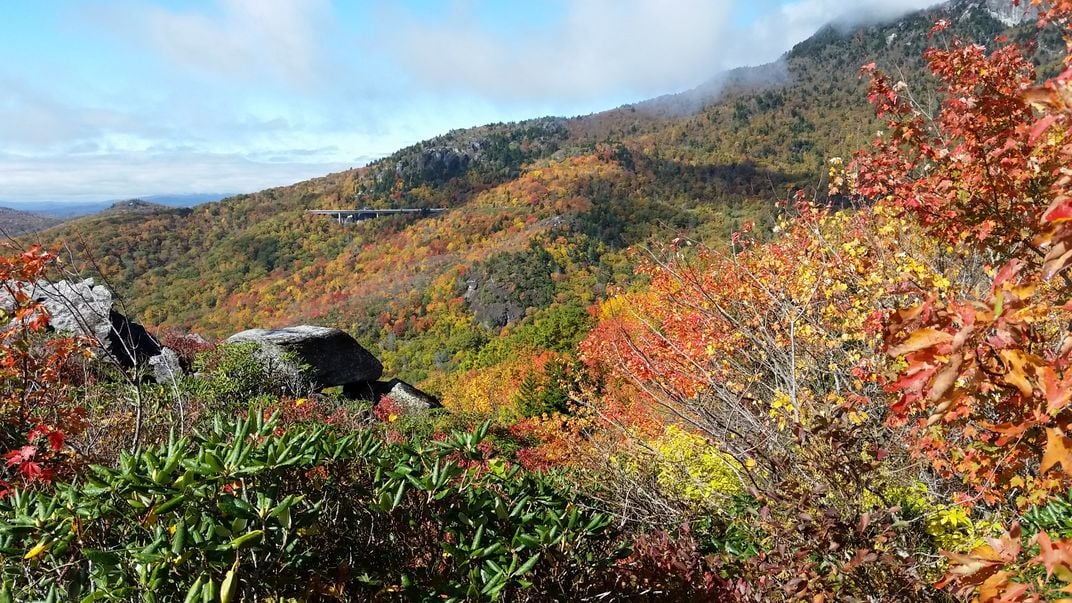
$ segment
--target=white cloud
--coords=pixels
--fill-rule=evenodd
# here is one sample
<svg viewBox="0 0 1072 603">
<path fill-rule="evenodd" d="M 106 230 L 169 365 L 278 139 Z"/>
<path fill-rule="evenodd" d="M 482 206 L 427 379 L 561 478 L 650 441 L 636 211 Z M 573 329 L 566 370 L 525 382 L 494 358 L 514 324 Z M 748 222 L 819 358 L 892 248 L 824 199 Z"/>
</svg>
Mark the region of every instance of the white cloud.
<svg viewBox="0 0 1072 603">
<path fill-rule="evenodd" d="M 175 64 L 197 73 L 246 82 L 270 79 L 291 86 L 306 86 L 316 83 L 326 61 L 318 40 L 332 25 L 328 0 L 215 0 L 212 12 L 194 12 L 141 4 L 93 8 L 99 23 L 136 42 L 143 47 L 151 48 Z"/>
<path fill-rule="evenodd" d="M 753 42 L 753 46 L 766 52 L 779 54 L 789 49 L 792 45 L 809 37 L 824 25 L 834 22 L 844 25 L 879 22 L 896 18 L 912 11 L 929 7 L 938 4 L 937 0 L 863 0 L 848 8 L 844 0 L 799 0 L 783 5 L 757 22 L 747 34 Z"/>
<path fill-rule="evenodd" d="M 472 12 L 460 8 L 443 23 L 423 23 L 406 13 L 395 13 L 382 40 L 420 86 L 457 90 L 510 101 L 587 100 L 625 91 L 637 93 L 672 88 L 694 80 L 697 73 L 711 73 L 719 62 L 718 51 L 729 27 L 731 0 L 575 0 L 567 4 L 567 15 L 551 29 L 523 32 L 487 31 Z"/>
<path fill-rule="evenodd" d="M 0 76 L 0 139 L 3 143 L 0 149 L 13 147 L 40 148 L 66 144 L 91 138 L 110 128 L 121 127 L 127 121 L 123 114 L 113 110 L 96 107 L 83 107 L 76 110 L 46 93 L 33 87 L 24 81 Z"/>
<path fill-rule="evenodd" d="M 568 4 L 566 17 L 552 29 L 528 33 L 520 39 L 511 32 L 489 31 L 464 4 L 445 22 L 426 24 L 405 13 L 394 13 L 380 42 L 388 47 L 420 86 L 453 89 L 508 101 L 561 100 L 587 101 L 604 98 L 654 95 L 692 87 L 731 67 L 769 62 L 848 10 L 844 0 L 799 0 L 776 8 L 745 31 L 735 27 L 731 21 L 734 0 L 574 0 Z M 862 0 L 849 9 L 857 21 L 891 17 L 932 4 L 934 0 Z"/>
</svg>

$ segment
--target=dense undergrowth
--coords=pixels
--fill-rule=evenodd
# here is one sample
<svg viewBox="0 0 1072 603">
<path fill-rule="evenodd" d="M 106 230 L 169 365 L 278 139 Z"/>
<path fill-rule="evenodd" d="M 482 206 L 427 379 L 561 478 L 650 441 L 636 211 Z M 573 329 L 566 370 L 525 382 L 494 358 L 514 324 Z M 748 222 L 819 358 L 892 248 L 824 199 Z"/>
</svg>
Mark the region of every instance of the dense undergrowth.
<svg viewBox="0 0 1072 603">
<path fill-rule="evenodd" d="M 744 226 L 724 248 L 680 237 L 664 247 L 606 257 L 605 270 L 632 273 L 621 287 L 582 260 L 583 248 L 563 239 L 476 259 L 477 286 L 469 297 L 484 326 L 523 309 L 529 318 L 482 342 L 464 298 L 433 295 L 424 316 L 407 316 L 394 334 L 402 340 L 411 327 L 472 353 L 439 357 L 427 338 L 429 361 L 457 366 L 423 375 L 445 393 L 446 411 L 407 413 L 389 398 L 365 406 L 259 369 L 249 348 L 205 345 L 179 334 L 168 339 L 195 374 L 154 386 L 94 355 L 92 342 L 48 332 L 48 318 L 21 286 L 54 270 L 57 257 L 38 248 L 0 260 L 0 277 L 10 298 L 0 348 L 4 493 L 0 505 L 0 599 L 57 601 L 582 600 L 1036 601 L 1062 598 L 1072 589 L 1072 345 L 1069 267 L 1072 257 L 1072 69 L 1040 84 L 1029 49 L 999 38 L 991 50 L 959 39 L 940 19 L 924 57 L 939 94 L 931 105 L 914 82 L 893 81 L 868 64 L 869 99 L 886 125 L 873 144 L 850 159 L 826 162 L 829 192 L 782 202 L 770 233 Z M 546 171 L 532 165 L 526 194 L 555 203 L 584 203 L 555 193 L 559 170 Z M 1049 30 L 1069 31 L 1072 3 L 1060 0 L 1045 6 Z M 602 156 L 564 160 L 568 168 L 622 169 L 611 147 Z M 527 264 L 525 291 L 511 289 L 503 266 L 519 259 Z M 431 285 L 456 293 L 455 274 Z M 522 191 L 488 189 L 511 200 Z M 564 295 L 574 288 L 587 309 Z"/>
</svg>

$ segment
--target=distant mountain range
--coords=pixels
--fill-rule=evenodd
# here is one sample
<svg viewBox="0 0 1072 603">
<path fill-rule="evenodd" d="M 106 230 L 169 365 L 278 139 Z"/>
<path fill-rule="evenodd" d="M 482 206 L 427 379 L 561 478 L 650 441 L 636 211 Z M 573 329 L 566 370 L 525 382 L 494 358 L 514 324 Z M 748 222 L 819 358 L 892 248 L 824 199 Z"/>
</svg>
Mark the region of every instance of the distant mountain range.
<svg viewBox="0 0 1072 603">
<path fill-rule="evenodd" d="M 4 203 L 11 209 L 55 218 L 66 219 L 94 214 L 112 207 L 116 204 L 126 200 L 113 200 L 90 202 L 52 201 L 11 201 Z M 194 193 L 196 194 L 153 195 L 138 197 L 138 200 L 171 207 L 192 207 L 205 203 L 218 201 L 233 195 L 230 193 Z"/>
<path fill-rule="evenodd" d="M 52 202 L 48 201 L 28 202 L 10 202 L 11 207 L 0 207 L 0 233 L 12 237 L 23 235 L 48 229 L 67 220 L 104 213 L 144 213 L 173 208 L 191 208 L 206 203 L 218 201 L 232 195 L 226 194 L 205 193 L 201 194 L 152 195 L 136 199 L 103 201 L 99 202 Z"/>
</svg>

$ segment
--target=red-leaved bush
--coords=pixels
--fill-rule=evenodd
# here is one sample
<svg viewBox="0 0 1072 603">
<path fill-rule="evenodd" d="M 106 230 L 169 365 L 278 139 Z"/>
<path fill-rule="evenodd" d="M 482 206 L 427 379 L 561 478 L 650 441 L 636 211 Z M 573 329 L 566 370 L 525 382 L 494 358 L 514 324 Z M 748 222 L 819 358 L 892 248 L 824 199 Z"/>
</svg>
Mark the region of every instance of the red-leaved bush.
<svg viewBox="0 0 1072 603">
<path fill-rule="evenodd" d="M 5 492 L 13 486 L 46 483 L 66 467 L 65 443 L 67 436 L 78 435 L 86 426 L 84 409 L 71 402 L 72 360 L 91 356 L 90 342 L 81 337 L 55 336 L 48 332 L 49 318 L 43 306 L 32 297 L 32 284 L 45 278 L 48 267 L 55 262 L 56 255 L 35 246 L 25 251 L 0 257 L 0 285 L 3 291 L 3 305 L 0 309 L 0 397 L 0 448 L 3 452 L 3 465 L 0 469 L 0 492 Z"/>
</svg>

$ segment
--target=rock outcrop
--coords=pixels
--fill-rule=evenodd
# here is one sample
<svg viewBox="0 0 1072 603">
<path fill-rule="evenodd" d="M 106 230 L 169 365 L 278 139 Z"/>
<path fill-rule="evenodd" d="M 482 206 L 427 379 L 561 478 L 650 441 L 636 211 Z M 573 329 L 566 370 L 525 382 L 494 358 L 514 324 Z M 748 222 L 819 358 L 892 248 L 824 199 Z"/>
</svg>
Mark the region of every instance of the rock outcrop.
<svg viewBox="0 0 1072 603">
<path fill-rule="evenodd" d="M 224 342 L 230 344 L 251 342 L 259 345 L 261 352 L 260 357 L 270 370 L 283 370 L 299 373 L 319 388 L 330 387 L 378 380 L 383 372 L 383 367 L 379 360 L 363 347 L 350 335 L 339 329 L 305 325 L 271 330 L 251 329 L 231 336 Z"/>
<path fill-rule="evenodd" d="M 39 282 L 33 285 L 32 296 L 41 302 L 50 315 L 50 326 L 58 332 L 73 333 L 93 338 L 124 368 L 144 367 L 150 365 L 152 359 L 160 355 L 164 349 L 157 340 L 140 325 L 130 320 L 115 309 L 115 301 L 112 292 L 102 285 L 95 285 L 93 278 L 80 281 Z"/>
<path fill-rule="evenodd" d="M 1022 2 L 1016 6 L 1007 0 L 986 0 L 981 3 L 987 12 L 993 17 L 1008 27 L 1016 26 L 1028 21 L 1038 20 L 1040 12 L 1039 8 L 1028 2 Z"/>
<path fill-rule="evenodd" d="M 441 407 L 440 401 L 435 397 L 422 391 L 415 387 L 398 379 L 394 379 L 385 383 L 386 395 L 408 411 L 414 411 L 427 410 Z"/>
</svg>

